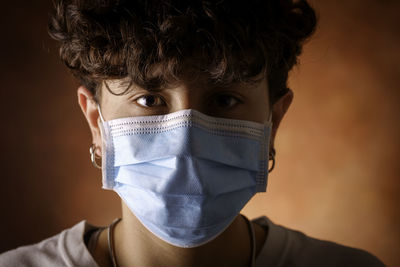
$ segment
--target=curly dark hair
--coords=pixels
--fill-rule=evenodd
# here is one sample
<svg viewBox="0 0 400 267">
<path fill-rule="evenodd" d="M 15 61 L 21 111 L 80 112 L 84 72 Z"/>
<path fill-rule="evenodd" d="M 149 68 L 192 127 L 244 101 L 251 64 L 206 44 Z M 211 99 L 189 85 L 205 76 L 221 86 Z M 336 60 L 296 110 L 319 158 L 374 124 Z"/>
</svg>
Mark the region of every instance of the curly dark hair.
<svg viewBox="0 0 400 267">
<path fill-rule="evenodd" d="M 240 1 L 218 0 L 60 0 L 54 4 L 54 11 L 50 18 L 48 28 L 50 36 L 61 43 L 60 50 L 61 59 L 77 78 L 96 96 L 103 81 L 110 79 L 129 78 L 130 84 L 134 83 L 148 90 L 169 85 L 187 79 L 193 80 L 200 77 L 213 85 L 226 86 L 241 82 L 251 82 L 261 74 L 266 74 L 270 91 L 271 99 L 276 99 L 286 92 L 288 73 L 296 63 L 304 42 L 314 32 L 316 25 L 316 14 L 306 0 L 252 0 Z"/>
</svg>

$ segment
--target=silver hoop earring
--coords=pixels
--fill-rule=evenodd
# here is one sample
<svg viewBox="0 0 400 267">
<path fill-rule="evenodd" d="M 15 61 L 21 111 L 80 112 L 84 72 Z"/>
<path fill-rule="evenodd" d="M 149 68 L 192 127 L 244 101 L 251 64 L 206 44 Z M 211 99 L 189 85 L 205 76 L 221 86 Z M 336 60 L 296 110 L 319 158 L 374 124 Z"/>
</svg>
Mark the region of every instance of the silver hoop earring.
<svg viewBox="0 0 400 267">
<path fill-rule="evenodd" d="M 275 156 L 276 152 L 274 148 L 271 148 L 271 149 L 269 153 L 269 160 L 272 160 L 272 164 L 268 171 L 270 173 L 272 172 L 275 166 Z"/>
<path fill-rule="evenodd" d="M 101 159 L 101 157 L 97 155 L 96 154 L 96 150 L 97 150 L 100 148 L 98 147 L 94 144 L 93 143 L 90 147 L 89 151 L 90 153 L 90 158 L 93 165 L 95 167 L 99 169 L 103 168 L 97 163 L 97 159 Z"/>
</svg>

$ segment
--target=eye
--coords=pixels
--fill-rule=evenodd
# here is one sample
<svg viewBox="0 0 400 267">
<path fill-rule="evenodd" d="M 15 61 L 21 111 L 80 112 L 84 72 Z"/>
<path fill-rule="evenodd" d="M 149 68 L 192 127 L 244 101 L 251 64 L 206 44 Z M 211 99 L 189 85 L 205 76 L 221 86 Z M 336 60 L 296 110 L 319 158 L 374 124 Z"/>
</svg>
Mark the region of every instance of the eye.
<svg viewBox="0 0 400 267">
<path fill-rule="evenodd" d="M 164 106 L 165 104 L 164 100 L 160 97 L 156 95 L 145 95 L 140 97 L 135 100 L 139 105 L 146 107 L 153 107 Z"/>
<path fill-rule="evenodd" d="M 229 94 L 222 94 L 215 96 L 215 97 L 212 104 L 217 107 L 226 109 L 231 108 L 235 106 L 241 102 L 238 98 Z"/>
</svg>

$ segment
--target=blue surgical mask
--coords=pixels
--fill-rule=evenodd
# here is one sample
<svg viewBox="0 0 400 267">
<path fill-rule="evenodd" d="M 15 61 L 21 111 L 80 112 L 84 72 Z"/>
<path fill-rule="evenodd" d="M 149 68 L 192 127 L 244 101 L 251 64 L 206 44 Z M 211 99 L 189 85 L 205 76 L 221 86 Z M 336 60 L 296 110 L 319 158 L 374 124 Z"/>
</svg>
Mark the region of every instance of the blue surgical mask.
<svg viewBox="0 0 400 267">
<path fill-rule="evenodd" d="M 116 191 L 133 213 L 148 230 L 164 241 L 179 247 L 196 247 L 213 240 L 229 226 L 247 202 L 258 192 L 266 191 L 268 168 L 269 140 L 271 129 L 271 122 L 264 124 L 247 121 L 211 117 L 194 110 L 188 109 L 165 115 L 123 118 L 102 122 L 103 151 L 103 188 Z"/>
</svg>

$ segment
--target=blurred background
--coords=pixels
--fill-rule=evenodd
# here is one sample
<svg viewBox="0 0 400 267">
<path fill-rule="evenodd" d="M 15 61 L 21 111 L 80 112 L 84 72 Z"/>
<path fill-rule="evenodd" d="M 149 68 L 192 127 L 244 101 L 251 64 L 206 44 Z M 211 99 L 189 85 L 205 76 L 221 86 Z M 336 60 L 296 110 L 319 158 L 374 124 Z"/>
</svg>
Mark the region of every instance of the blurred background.
<svg viewBox="0 0 400 267">
<path fill-rule="evenodd" d="M 325 0 L 321 1 L 313 0 L 313 4 L 319 13 L 320 23 L 316 35 L 305 47 L 300 66 L 291 73 L 290 85 L 295 93 L 294 102 L 281 126 L 277 140 L 277 167 L 270 176 L 267 194 L 258 194 L 242 211 L 251 218 L 266 214 L 273 222 L 302 231 L 311 236 L 365 249 L 376 255 L 389 266 L 400 266 L 400 166 L 398 158 L 400 146 L 400 29 L 400 2 L 395 0 L 353 0 L 345 1 Z M 106 225 L 121 214 L 119 199 L 113 192 L 102 190 L 100 172 L 92 166 L 89 160 L 90 133 L 76 101 L 77 83 L 58 59 L 57 44 L 47 36 L 46 27 L 51 1 L 2 2 L 3 11 L 0 17 L 0 81 L 1 147 L 0 160 L 1 172 L 0 201 L 1 220 L 0 235 L 0 253 L 18 246 L 37 242 L 75 224 L 84 219 L 96 225 Z"/>
</svg>

